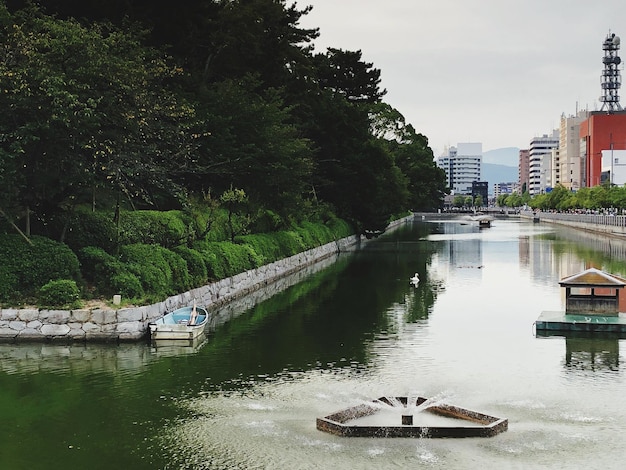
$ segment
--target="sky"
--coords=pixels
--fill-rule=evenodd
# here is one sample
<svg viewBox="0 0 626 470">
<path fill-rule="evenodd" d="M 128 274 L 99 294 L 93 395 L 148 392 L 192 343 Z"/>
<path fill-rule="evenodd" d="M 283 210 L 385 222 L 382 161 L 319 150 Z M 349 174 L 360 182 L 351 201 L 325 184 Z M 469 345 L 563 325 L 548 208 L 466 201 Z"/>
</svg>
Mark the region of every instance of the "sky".
<svg viewBox="0 0 626 470">
<path fill-rule="evenodd" d="M 532 137 L 549 134 L 560 125 L 561 115 L 575 115 L 578 109 L 600 110 L 603 43 L 609 32 L 624 38 L 619 54 L 626 61 L 626 1 L 619 0 L 295 0 L 298 9 L 311 5 L 314 9 L 300 20 L 300 27 L 318 27 L 321 35 L 314 43 L 317 51 L 322 52 L 328 47 L 363 52 L 362 60 L 381 70 L 381 87 L 387 90 L 384 101 L 397 109 L 416 130 L 426 136 L 436 156 L 441 155 L 447 147 L 463 142 L 482 142 L 483 152 L 508 147 L 527 148 Z M 623 88 L 620 94 L 622 105 L 626 107 Z M 626 88 L 622 64 L 622 79 Z"/>
</svg>

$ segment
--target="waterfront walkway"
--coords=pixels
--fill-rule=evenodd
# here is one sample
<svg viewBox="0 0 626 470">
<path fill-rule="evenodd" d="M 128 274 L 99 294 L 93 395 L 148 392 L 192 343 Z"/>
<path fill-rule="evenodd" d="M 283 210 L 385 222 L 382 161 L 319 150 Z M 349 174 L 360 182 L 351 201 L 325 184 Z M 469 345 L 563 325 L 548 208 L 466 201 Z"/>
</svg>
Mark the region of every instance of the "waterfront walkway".
<svg viewBox="0 0 626 470">
<path fill-rule="evenodd" d="M 580 229 L 622 237 L 626 236 L 626 216 L 622 215 L 585 214 L 550 212 L 545 212 L 521 211 L 519 215 L 523 218 L 532 219 L 537 222 L 543 222 L 552 223 L 574 227 Z"/>
</svg>

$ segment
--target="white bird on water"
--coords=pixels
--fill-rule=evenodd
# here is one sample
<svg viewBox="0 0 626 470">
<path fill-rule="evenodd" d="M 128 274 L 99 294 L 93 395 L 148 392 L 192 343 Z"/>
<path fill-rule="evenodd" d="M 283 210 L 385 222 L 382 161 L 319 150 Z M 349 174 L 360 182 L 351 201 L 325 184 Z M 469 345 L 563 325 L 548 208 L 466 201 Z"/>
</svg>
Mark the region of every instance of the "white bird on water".
<svg viewBox="0 0 626 470">
<path fill-rule="evenodd" d="M 415 273 L 413 277 L 411 278 L 410 279 L 410 283 L 414 285 L 416 287 L 419 282 L 420 281 L 418 273 Z"/>
</svg>

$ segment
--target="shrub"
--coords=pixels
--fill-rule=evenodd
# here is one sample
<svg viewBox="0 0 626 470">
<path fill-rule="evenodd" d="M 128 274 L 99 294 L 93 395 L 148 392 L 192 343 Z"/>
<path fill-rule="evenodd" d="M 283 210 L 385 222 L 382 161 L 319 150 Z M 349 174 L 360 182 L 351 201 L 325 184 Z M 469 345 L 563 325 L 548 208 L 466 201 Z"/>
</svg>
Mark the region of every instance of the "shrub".
<svg viewBox="0 0 626 470">
<path fill-rule="evenodd" d="M 139 244 L 133 244 L 121 247 L 120 252 L 120 260 L 125 264 L 127 271 L 135 275 L 140 281 L 145 293 L 151 297 L 162 298 L 190 289 L 191 284 L 186 261 L 181 257 L 172 251 L 157 245 Z"/>
<path fill-rule="evenodd" d="M 51 281 L 42 286 L 39 291 L 39 301 L 42 305 L 59 307 L 64 306 L 72 306 L 77 305 L 80 297 L 80 292 L 75 280 L 60 279 Z"/>
<path fill-rule="evenodd" d="M 103 274 L 105 264 L 114 262 L 116 258 L 109 254 L 102 248 L 94 246 L 88 246 L 79 250 L 77 255 L 80 262 L 83 276 L 89 280 L 95 280 Z"/>
<path fill-rule="evenodd" d="M 190 278 L 191 287 L 198 287 L 204 285 L 208 280 L 207 268 L 201 253 L 194 249 L 180 246 L 182 247 L 177 247 L 172 250 L 173 251 L 186 261 L 188 273 Z"/>
<path fill-rule="evenodd" d="M 145 244 L 149 245 L 153 244 L 168 248 L 173 247 L 185 242 L 190 237 L 189 226 L 183 219 L 188 219 L 188 217 L 184 217 L 180 211 L 169 211 L 165 212 L 153 211 L 131 211 L 120 214 L 120 245 Z"/>
<path fill-rule="evenodd" d="M 229 242 L 201 242 L 195 245 L 197 249 L 201 254 L 206 266 L 209 279 L 214 280 L 222 279 L 254 268 L 260 266 L 260 258 L 250 245 L 233 244 Z"/>
<path fill-rule="evenodd" d="M 240 244 L 244 244 L 250 246 L 254 252 L 256 257 L 256 264 L 260 266 L 266 264 L 276 261 L 282 257 L 281 247 L 273 234 L 265 233 L 259 234 L 238 236 L 235 241 Z"/>
<path fill-rule="evenodd" d="M 166 249 L 161 249 L 161 253 L 172 272 L 172 286 L 174 293 L 184 292 L 195 286 L 192 285 L 191 278 L 189 274 L 187 263 L 182 257 L 173 251 Z"/>
<path fill-rule="evenodd" d="M 0 236 L 0 263 L 9 275 L 15 279 L 15 288 L 25 294 L 35 294 L 40 287 L 52 280 L 69 279 L 80 281 L 81 277 L 78 258 L 66 245 L 43 237 L 35 236 L 31 238 L 32 245 L 18 235 L 8 234 Z"/>
<path fill-rule="evenodd" d="M 261 210 L 256 216 L 250 229 L 252 231 L 255 233 L 259 233 L 274 232 L 278 230 L 283 227 L 284 223 L 281 217 L 276 212 L 269 210 Z"/>
<path fill-rule="evenodd" d="M 70 216 L 69 224 L 65 236 L 65 242 L 75 253 L 86 246 L 97 246 L 109 253 L 113 253 L 117 245 L 117 228 L 114 222 L 114 216 L 112 212 L 93 212 L 89 210 L 79 210 Z"/>
<path fill-rule="evenodd" d="M 292 231 L 281 231 L 272 235 L 276 238 L 281 250 L 282 257 L 291 256 L 303 251 L 306 249 L 304 244 L 302 240 L 296 232 Z"/>
<path fill-rule="evenodd" d="M 230 240 L 230 233 L 228 225 L 228 213 L 225 209 L 219 208 L 214 210 L 210 218 L 210 229 L 204 238 L 204 241 L 217 242 Z"/>
<path fill-rule="evenodd" d="M 117 285 L 113 281 L 113 277 L 123 274 L 130 274 L 125 264 L 115 257 L 107 253 L 101 248 L 89 246 L 84 248 L 79 251 L 78 256 L 81 263 L 82 271 L 85 280 L 93 285 L 96 289 L 98 294 L 106 296 L 117 293 L 120 293 Z"/>
<path fill-rule="evenodd" d="M 13 298 L 17 290 L 17 284 L 18 282 L 16 276 L 11 273 L 8 268 L 4 265 L 0 265 L 0 302 L 5 302 Z"/>
<path fill-rule="evenodd" d="M 335 217 L 331 217 L 325 224 L 328 228 L 334 237 L 327 241 L 329 242 L 333 240 L 347 237 L 354 234 L 355 230 L 351 227 L 349 223 L 342 219 Z"/>
<path fill-rule="evenodd" d="M 108 283 L 108 288 L 110 293 L 121 294 L 123 298 L 135 299 L 142 298 L 145 293 L 138 277 L 130 272 L 120 272 L 111 276 L 111 277 Z"/>
</svg>

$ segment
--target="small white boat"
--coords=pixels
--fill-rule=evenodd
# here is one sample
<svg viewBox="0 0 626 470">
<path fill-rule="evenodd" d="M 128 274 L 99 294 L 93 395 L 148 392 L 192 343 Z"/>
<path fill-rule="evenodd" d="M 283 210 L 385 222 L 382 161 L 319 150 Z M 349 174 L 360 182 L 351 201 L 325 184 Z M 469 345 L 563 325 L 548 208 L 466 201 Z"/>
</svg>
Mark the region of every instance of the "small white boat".
<svg viewBox="0 0 626 470">
<path fill-rule="evenodd" d="M 415 286 L 417 286 L 418 285 L 420 280 L 419 277 L 418 273 L 415 273 L 413 277 L 411 278 L 410 279 L 410 283 Z"/>
<path fill-rule="evenodd" d="M 148 324 L 151 340 L 192 340 L 203 334 L 206 325 L 208 321 L 208 311 L 203 307 L 194 306 L 184 307 L 176 310 L 165 315 L 161 318 Z"/>
<path fill-rule="evenodd" d="M 487 228 L 491 227 L 491 224 L 494 219 L 492 216 L 488 215 L 480 214 L 478 214 L 470 218 L 473 219 L 471 220 L 478 222 L 479 229 L 480 228 Z"/>
</svg>

